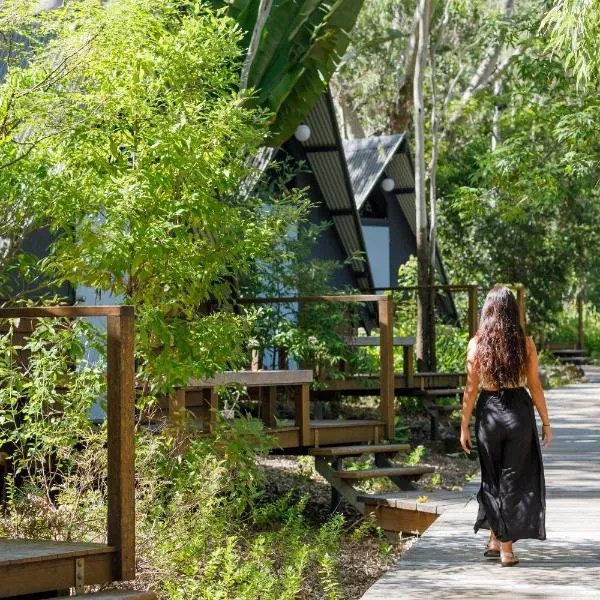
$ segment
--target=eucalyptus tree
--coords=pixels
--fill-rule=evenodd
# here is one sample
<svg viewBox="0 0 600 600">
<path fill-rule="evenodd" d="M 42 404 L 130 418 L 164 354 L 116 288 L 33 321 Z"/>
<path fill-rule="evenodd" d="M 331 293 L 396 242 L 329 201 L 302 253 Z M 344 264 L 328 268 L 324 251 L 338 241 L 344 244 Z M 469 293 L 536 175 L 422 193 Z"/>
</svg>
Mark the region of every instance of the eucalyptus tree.
<svg viewBox="0 0 600 600">
<path fill-rule="evenodd" d="M 471 2 L 435 1 L 378 0 L 362 13 L 353 34 L 356 41 L 350 52 L 353 56 L 364 55 L 355 65 L 352 60 L 345 60 L 339 74 L 338 86 L 358 111 L 367 131 L 390 133 L 410 128 L 411 118 L 415 145 L 416 212 L 419 218 L 417 236 L 420 292 L 419 297 L 417 355 L 422 368 L 435 369 L 435 337 L 433 309 L 433 294 L 428 292 L 435 281 L 433 261 L 437 232 L 437 192 L 436 175 L 439 156 L 451 147 L 456 131 L 469 116 L 476 98 L 506 76 L 508 67 L 528 43 L 530 28 L 526 26 L 533 8 L 540 8 L 542 3 L 528 0 L 517 4 L 512 0 Z M 381 87 L 381 94 L 364 94 L 366 80 L 374 88 Z M 388 106 L 385 117 L 381 117 L 381 97 L 386 97 Z"/>
</svg>

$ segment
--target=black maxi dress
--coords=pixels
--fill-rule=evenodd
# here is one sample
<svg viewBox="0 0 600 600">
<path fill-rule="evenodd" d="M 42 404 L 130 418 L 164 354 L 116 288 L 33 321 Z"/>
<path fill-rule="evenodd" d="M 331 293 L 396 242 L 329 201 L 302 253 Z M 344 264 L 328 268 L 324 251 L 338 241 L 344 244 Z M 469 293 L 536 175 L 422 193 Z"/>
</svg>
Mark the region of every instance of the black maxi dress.
<svg viewBox="0 0 600 600">
<path fill-rule="evenodd" d="M 525 387 L 514 387 L 495 391 L 482 389 L 479 394 L 476 409 L 475 431 L 481 469 L 481 486 L 477 494 L 479 509 L 474 528 L 475 534 L 480 529 L 491 529 L 502 542 L 528 538 L 546 540 L 545 521 L 545 482 L 540 442 L 534 415 L 531 396 Z"/>
</svg>

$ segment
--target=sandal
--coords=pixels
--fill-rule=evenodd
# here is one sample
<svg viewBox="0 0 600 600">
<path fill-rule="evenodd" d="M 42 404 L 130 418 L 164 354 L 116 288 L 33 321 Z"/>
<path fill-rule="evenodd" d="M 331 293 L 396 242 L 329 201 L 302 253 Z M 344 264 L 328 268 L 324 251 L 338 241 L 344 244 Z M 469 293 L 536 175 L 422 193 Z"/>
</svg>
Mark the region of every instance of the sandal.
<svg viewBox="0 0 600 600">
<path fill-rule="evenodd" d="M 512 552 L 508 552 L 500 551 L 501 561 L 501 567 L 511 567 L 516 565 L 520 562 L 516 555 Z M 503 560 L 507 558 L 513 559 L 508 561 Z"/>
<path fill-rule="evenodd" d="M 500 543 L 497 541 L 489 541 L 487 545 L 483 554 L 484 557 L 493 558 L 500 558 Z"/>
</svg>

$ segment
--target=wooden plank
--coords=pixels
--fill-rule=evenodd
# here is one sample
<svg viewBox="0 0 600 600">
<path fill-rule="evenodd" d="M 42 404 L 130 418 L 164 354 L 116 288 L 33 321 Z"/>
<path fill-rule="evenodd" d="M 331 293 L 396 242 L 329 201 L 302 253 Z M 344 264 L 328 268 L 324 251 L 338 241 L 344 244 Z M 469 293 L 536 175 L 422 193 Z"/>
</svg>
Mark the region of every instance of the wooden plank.
<svg viewBox="0 0 600 600">
<path fill-rule="evenodd" d="M 0 598 L 7 598 L 12 596 L 64 590 L 75 586 L 75 559 L 72 555 L 67 557 L 59 556 L 47 560 L 12 564 L 0 567 Z M 105 584 L 114 580 L 114 562 L 115 556 L 113 550 L 101 553 L 91 554 L 85 557 L 84 578 L 85 585 Z"/>
<path fill-rule="evenodd" d="M 323 476 L 337 492 L 341 496 L 344 498 L 361 513 L 364 513 L 364 504 L 357 501 L 357 492 L 352 486 L 341 479 L 338 475 L 339 472 L 334 470 L 328 463 L 325 458 L 316 456 L 315 459 L 315 468 L 319 474 Z"/>
<path fill-rule="evenodd" d="M 115 548 L 104 544 L 92 543 L 67 542 L 47 540 L 9 539 L 0 539 L 0 568 L 20 564 L 29 564 L 62 558 L 72 558 L 85 557 L 97 554 L 110 554 L 115 552 Z"/>
<path fill-rule="evenodd" d="M 438 516 L 436 513 L 408 510 L 373 504 L 365 504 L 365 515 L 374 517 L 380 527 L 386 531 L 399 532 L 416 535 L 421 535 L 437 520 Z"/>
<path fill-rule="evenodd" d="M 134 316 L 134 307 L 129 305 L 110 305 L 106 306 L 56 306 L 34 307 L 12 307 L 0 308 L 0 319 L 13 318 L 68 317 L 87 317 Z"/>
<path fill-rule="evenodd" d="M 262 419 L 267 427 L 274 427 L 276 423 L 275 415 L 277 402 L 277 387 L 271 386 L 267 388 L 263 387 L 258 389 L 261 399 L 261 403 Z"/>
<path fill-rule="evenodd" d="M 412 387 L 414 384 L 414 346 L 405 346 L 403 349 L 403 373 L 406 379 L 406 383 L 407 387 Z M 395 381 L 395 387 L 397 385 Z"/>
<path fill-rule="evenodd" d="M 353 471 L 337 471 L 336 476 L 342 479 L 360 480 L 381 477 L 409 477 L 422 475 L 428 473 L 434 472 L 436 468 L 428 466 L 420 466 L 402 467 L 394 467 L 376 468 L 364 469 Z"/>
<path fill-rule="evenodd" d="M 116 548 L 116 555 L 114 580 L 131 580 L 135 578 L 135 521 L 134 488 L 135 480 L 134 459 L 134 316 L 110 316 L 107 320 L 107 405 L 108 497 L 107 536 L 108 544 Z"/>
<path fill-rule="evenodd" d="M 117 600 L 121 599 L 132 600 L 156 600 L 156 596 L 153 592 L 145 591 L 114 589 L 116 590 L 106 590 L 84 595 L 85 599 L 96 600 Z M 68 600 L 73 598 L 73 596 L 63 596 L 55 600 Z"/>
<path fill-rule="evenodd" d="M 238 300 L 238 304 L 257 304 L 298 303 L 333 302 L 349 303 L 366 302 L 378 302 L 382 297 L 382 295 L 374 294 L 351 294 L 349 295 L 325 295 L 302 297 L 288 297 L 266 298 L 242 298 Z"/>
<path fill-rule="evenodd" d="M 388 439 L 394 439 L 395 417 L 394 371 L 393 360 L 393 325 L 394 305 L 392 296 L 386 296 L 380 300 L 378 305 L 379 313 L 379 322 L 381 342 L 380 347 L 380 415 L 386 426 L 385 430 L 385 434 Z"/>
<path fill-rule="evenodd" d="M 468 319 L 469 337 L 472 338 L 477 331 L 478 327 L 478 287 L 475 285 L 469 285 L 468 288 Z"/>
<path fill-rule="evenodd" d="M 375 444 L 371 445 L 353 445 L 330 447 L 311 448 L 308 452 L 309 455 L 318 456 L 354 456 L 362 454 L 383 452 L 390 453 L 402 453 L 410 451 L 410 444 Z"/>
<path fill-rule="evenodd" d="M 312 442 L 311 436 L 310 411 L 310 386 L 307 382 L 296 388 L 296 405 L 295 424 L 300 430 L 300 442 L 302 446 L 309 446 Z"/>
<path fill-rule="evenodd" d="M 347 336 L 343 339 L 349 346 L 364 347 L 379 347 L 381 340 L 380 336 Z M 413 336 L 404 337 L 398 336 L 393 336 L 393 345 L 396 347 L 410 347 L 415 345 L 417 339 Z"/>
<path fill-rule="evenodd" d="M 313 374 L 311 370 L 275 370 L 249 371 L 227 371 L 217 374 L 213 377 L 202 380 L 190 379 L 187 388 L 189 389 L 231 385 L 235 384 L 255 387 L 279 385 L 300 385 L 306 383 L 312 383 L 313 379 Z"/>
</svg>

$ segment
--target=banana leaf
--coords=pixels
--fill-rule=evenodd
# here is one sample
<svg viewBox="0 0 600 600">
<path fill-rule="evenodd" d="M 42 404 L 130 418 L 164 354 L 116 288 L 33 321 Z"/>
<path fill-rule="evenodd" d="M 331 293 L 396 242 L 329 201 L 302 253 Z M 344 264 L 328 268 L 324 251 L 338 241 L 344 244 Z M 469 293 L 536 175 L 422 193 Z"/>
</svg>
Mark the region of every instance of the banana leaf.
<svg viewBox="0 0 600 600">
<path fill-rule="evenodd" d="M 262 31 L 258 48 L 249 70 L 248 86 L 255 89 L 255 101 L 272 114 L 269 143 L 274 146 L 280 145 L 292 135 L 298 124 L 302 122 L 326 87 L 349 43 L 349 34 L 355 22 L 364 0 L 274 0 Z M 212 5 L 217 8 L 226 7 L 227 14 L 237 21 L 246 34 L 244 40 L 247 49 L 250 42 L 259 6 L 259 0 L 213 0 Z"/>
</svg>

